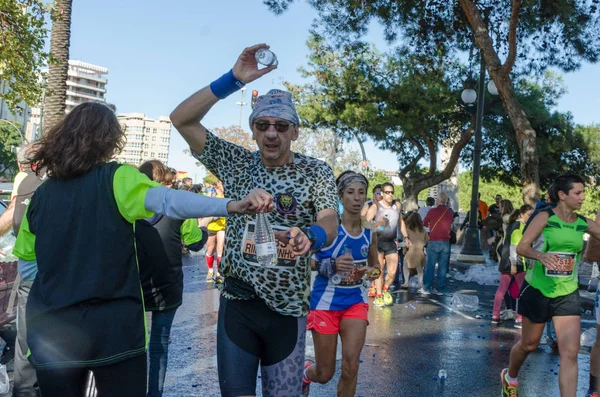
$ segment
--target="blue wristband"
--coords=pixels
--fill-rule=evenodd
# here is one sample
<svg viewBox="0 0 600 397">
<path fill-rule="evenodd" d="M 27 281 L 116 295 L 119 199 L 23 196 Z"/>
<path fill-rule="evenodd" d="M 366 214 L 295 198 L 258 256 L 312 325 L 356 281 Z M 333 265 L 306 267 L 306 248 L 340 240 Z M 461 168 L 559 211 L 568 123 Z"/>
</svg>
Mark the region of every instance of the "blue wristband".
<svg viewBox="0 0 600 397">
<path fill-rule="evenodd" d="M 311 250 L 319 250 L 325 245 L 327 240 L 327 236 L 326 232 L 324 228 L 318 225 L 313 225 L 308 228 L 315 236 L 315 240 L 311 246 Z"/>
<path fill-rule="evenodd" d="M 231 70 L 210 84 L 210 88 L 214 95 L 221 99 L 224 99 L 228 96 L 237 91 L 245 86 L 245 84 L 238 80 L 234 75 L 232 70 Z"/>
</svg>

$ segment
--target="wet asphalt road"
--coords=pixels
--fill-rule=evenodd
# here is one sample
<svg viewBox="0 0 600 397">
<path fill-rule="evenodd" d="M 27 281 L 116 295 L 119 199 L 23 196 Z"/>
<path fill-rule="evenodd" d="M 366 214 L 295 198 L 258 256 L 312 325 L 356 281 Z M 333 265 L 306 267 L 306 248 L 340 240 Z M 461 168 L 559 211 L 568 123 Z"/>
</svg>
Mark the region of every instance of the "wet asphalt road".
<svg viewBox="0 0 600 397">
<path fill-rule="evenodd" d="M 507 364 L 511 346 L 519 339 L 519 330 L 515 329 L 511 320 L 493 328 L 490 323 L 493 296 L 497 287 L 456 281 L 448 283 L 448 295 L 441 297 L 426 297 L 404 290 L 394 293 L 395 306 L 382 308 L 371 307 L 369 313 L 370 326 L 367 333 L 366 344 L 362 352 L 356 396 L 447 396 L 476 397 L 500 395 L 499 373 Z M 216 330 L 218 303 L 218 292 L 214 286 L 205 282 L 206 270 L 203 256 L 195 255 L 185 259 L 185 289 L 183 306 L 178 310 L 173 327 L 169 356 L 169 367 L 165 387 L 165 397 L 196 396 L 219 396 L 216 362 Z M 544 344 L 530 355 L 520 375 L 521 397 L 559 397 L 558 382 L 559 354 Z M 451 309 L 451 296 L 453 292 L 476 293 L 480 300 L 480 311 L 463 313 Z M 583 396 L 587 390 L 589 367 L 589 350 L 582 349 L 579 356 L 579 395 Z M 340 374 L 340 360 L 334 378 L 326 385 L 312 384 L 310 396 L 334 397 Z M 440 369 L 445 369 L 449 376 L 443 384 L 436 377 Z M 594 322 L 590 316 L 584 316 L 581 321 L 584 328 L 593 326 Z M 307 356 L 314 354 L 308 338 Z M 260 395 L 260 379 L 256 394 Z M 474 318 L 478 313 L 483 319 Z"/>
<path fill-rule="evenodd" d="M 448 295 L 441 297 L 426 297 L 404 290 L 394 293 L 395 306 L 382 308 L 370 307 L 366 344 L 362 351 L 356 396 L 378 396 L 437 397 L 442 396 L 480 397 L 500 395 L 499 372 L 507 365 L 510 348 L 519 338 L 519 330 L 515 329 L 511 320 L 493 328 L 490 323 L 492 303 L 496 287 L 454 281 L 448 283 Z M 165 397 L 201 396 L 219 396 L 216 353 L 216 329 L 219 294 L 214 285 L 205 282 L 207 272 L 203 255 L 194 254 L 184 258 L 185 287 L 183 305 L 179 308 L 172 328 L 168 370 L 165 383 Z M 520 397 L 559 397 L 558 382 L 559 354 L 545 345 L 529 356 L 519 378 L 521 384 Z M 475 293 L 479 296 L 480 308 L 477 312 L 461 313 L 451 309 L 451 296 L 452 292 Z M 579 356 L 579 381 L 578 396 L 584 396 L 587 389 L 589 368 L 589 349 L 581 349 Z M 334 397 L 340 374 L 340 360 L 333 379 L 326 385 L 312 384 L 310 396 Z M 9 343 L 1 362 L 6 363 L 12 380 L 12 348 L 14 344 L 14 334 L 8 326 L 0 334 Z M 587 328 L 593 326 L 595 321 L 589 316 L 582 316 L 582 327 Z M 437 379 L 439 369 L 445 369 L 449 376 L 443 384 Z M 307 355 L 312 356 L 315 352 L 308 337 Z M 261 395 L 258 378 L 257 396 Z M 483 319 L 476 319 L 475 315 L 481 315 Z"/>
</svg>

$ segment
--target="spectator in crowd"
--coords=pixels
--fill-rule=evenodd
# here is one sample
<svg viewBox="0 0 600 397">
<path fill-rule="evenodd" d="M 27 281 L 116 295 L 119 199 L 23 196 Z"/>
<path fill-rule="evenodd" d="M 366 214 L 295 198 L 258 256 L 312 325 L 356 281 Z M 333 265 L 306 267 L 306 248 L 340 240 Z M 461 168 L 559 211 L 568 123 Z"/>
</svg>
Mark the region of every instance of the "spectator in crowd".
<svg viewBox="0 0 600 397">
<path fill-rule="evenodd" d="M 409 288 L 410 271 L 414 269 L 417 272 L 419 284 L 419 289 L 423 288 L 423 275 L 425 263 L 425 256 L 424 251 L 430 237 L 423 227 L 423 222 L 418 212 L 411 212 L 406 216 L 405 221 L 408 236 L 411 242 L 411 247 L 404 247 L 404 284 L 402 287 Z"/>
<path fill-rule="evenodd" d="M 424 226 L 429 228 L 429 237 L 430 241 L 427 245 L 427 251 L 426 265 L 423 282 L 423 286 L 420 290 L 421 293 L 427 295 L 431 293 L 439 295 L 443 295 L 443 289 L 445 288 L 446 276 L 449 267 L 450 255 L 450 232 L 454 218 L 453 211 L 447 205 L 447 194 L 441 193 L 438 198 L 436 207 L 430 210 L 423 222 Z M 438 265 L 437 282 L 437 289 L 433 288 L 434 275 L 436 263 Z"/>
<path fill-rule="evenodd" d="M 429 210 L 433 208 L 435 204 L 435 199 L 432 197 L 427 197 L 426 201 L 426 205 L 420 208 L 419 207 L 418 213 L 420 216 L 422 221 L 426 216 L 429 211 Z"/>
</svg>

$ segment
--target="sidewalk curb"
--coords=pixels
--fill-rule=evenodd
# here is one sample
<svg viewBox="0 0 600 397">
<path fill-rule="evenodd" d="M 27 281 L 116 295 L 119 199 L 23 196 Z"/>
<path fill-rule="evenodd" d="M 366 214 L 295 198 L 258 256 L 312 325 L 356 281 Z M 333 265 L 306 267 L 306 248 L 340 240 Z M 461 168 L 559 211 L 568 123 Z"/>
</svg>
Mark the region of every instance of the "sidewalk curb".
<svg viewBox="0 0 600 397">
<path fill-rule="evenodd" d="M 580 284 L 579 288 L 581 303 L 581 307 L 583 311 L 588 310 L 593 310 L 595 305 L 595 293 L 587 292 L 587 286 Z M 467 263 L 461 262 L 454 260 L 450 260 L 450 267 L 458 270 L 462 272 L 468 270 L 471 266 L 476 265 L 486 265 L 483 263 Z"/>
</svg>

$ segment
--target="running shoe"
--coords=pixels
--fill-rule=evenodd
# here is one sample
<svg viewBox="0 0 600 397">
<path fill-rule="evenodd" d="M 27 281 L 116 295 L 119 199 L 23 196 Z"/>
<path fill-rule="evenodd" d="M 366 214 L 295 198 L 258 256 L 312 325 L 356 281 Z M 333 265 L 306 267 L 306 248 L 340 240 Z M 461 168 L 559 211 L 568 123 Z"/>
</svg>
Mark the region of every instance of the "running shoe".
<svg viewBox="0 0 600 397">
<path fill-rule="evenodd" d="M 210 270 L 209 270 L 206 278 L 206 282 L 209 283 L 213 283 L 214 281 L 214 273 L 212 269 Z"/>
<path fill-rule="evenodd" d="M 373 286 L 372 285 L 369 289 L 368 293 L 368 297 L 372 298 L 376 297 L 376 288 Z"/>
<path fill-rule="evenodd" d="M 374 299 L 373 304 L 375 306 L 381 307 L 385 306 L 385 305 L 384 301 L 383 296 L 379 296 Z"/>
<path fill-rule="evenodd" d="M 517 381 L 513 382 L 509 382 L 507 379 L 508 372 L 508 368 L 506 368 L 502 370 L 501 375 L 501 380 L 503 389 L 502 390 L 502 397 L 518 397 L 518 383 Z"/>
<path fill-rule="evenodd" d="M 302 382 L 301 397 L 308 397 L 309 395 L 311 381 L 304 374 L 307 368 L 313 364 L 315 364 L 313 360 L 308 359 L 305 361 Z"/>
<path fill-rule="evenodd" d="M 599 395 L 597 391 L 589 390 L 588 391 L 586 395 L 586 397 L 599 397 Z"/>
<path fill-rule="evenodd" d="M 419 294 L 426 295 L 430 295 L 430 292 L 424 289 L 425 288 L 421 288 L 417 291 Z"/>
<path fill-rule="evenodd" d="M 514 327 L 518 329 L 522 329 L 522 321 L 515 321 L 514 323 Z"/>
<path fill-rule="evenodd" d="M 392 306 L 393 304 L 393 298 L 389 291 L 388 290 L 384 290 L 383 293 L 383 299 L 384 305 L 388 306 Z"/>
<path fill-rule="evenodd" d="M 491 323 L 496 325 L 499 324 L 500 324 L 500 318 L 496 317 L 492 317 Z"/>
<path fill-rule="evenodd" d="M 434 288 L 431 290 L 431 294 L 441 296 L 445 295 L 443 293 Z"/>
<path fill-rule="evenodd" d="M 223 279 L 221 275 L 219 274 L 221 273 L 217 273 L 214 279 L 216 283 L 221 284 L 223 283 Z"/>
</svg>

